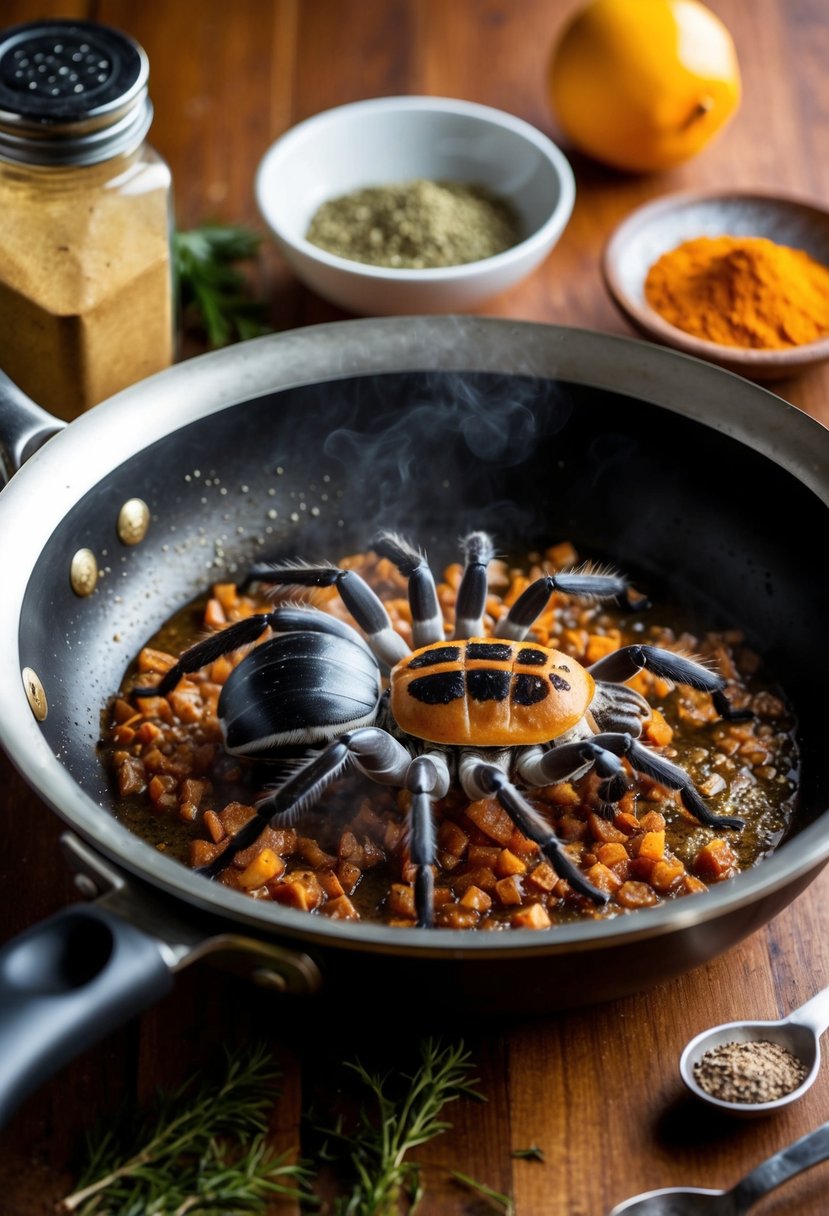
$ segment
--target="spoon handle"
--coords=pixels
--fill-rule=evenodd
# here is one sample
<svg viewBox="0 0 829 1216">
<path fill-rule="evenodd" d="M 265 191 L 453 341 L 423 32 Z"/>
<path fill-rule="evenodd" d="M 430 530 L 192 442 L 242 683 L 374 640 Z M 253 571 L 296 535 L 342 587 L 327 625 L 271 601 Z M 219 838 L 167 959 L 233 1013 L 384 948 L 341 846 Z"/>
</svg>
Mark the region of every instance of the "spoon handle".
<svg viewBox="0 0 829 1216">
<path fill-rule="evenodd" d="M 769 1158 L 754 1169 L 726 1194 L 731 1201 L 735 1216 L 742 1216 L 760 1199 L 794 1176 L 829 1158 L 829 1121 Z"/>
<path fill-rule="evenodd" d="M 786 1022 L 802 1025 L 814 1031 L 816 1035 L 821 1036 L 829 1026 L 829 988 L 825 988 L 786 1018 Z"/>
</svg>

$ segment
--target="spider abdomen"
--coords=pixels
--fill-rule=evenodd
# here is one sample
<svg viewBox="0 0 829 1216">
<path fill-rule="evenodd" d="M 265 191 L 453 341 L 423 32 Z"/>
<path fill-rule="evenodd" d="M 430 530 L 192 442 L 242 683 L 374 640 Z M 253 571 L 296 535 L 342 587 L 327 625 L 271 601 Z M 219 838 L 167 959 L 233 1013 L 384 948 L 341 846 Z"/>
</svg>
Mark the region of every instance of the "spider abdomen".
<svg viewBox="0 0 829 1216">
<path fill-rule="evenodd" d="M 217 708 L 228 751 L 238 754 L 267 753 L 286 745 L 328 741 L 342 733 L 373 721 L 381 692 L 379 668 L 367 648 L 343 637 L 313 631 L 279 634 L 253 649 L 232 672 L 223 688 Z"/>
<path fill-rule="evenodd" d="M 583 716 L 592 699 L 595 684 L 587 671 L 575 660 L 558 651 L 538 644 L 487 638 L 434 643 L 421 648 L 395 666 L 391 674 L 391 711 L 400 729 L 418 738 L 447 745 L 512 746 L 552 741 L 576 724 Z"/>
</svg>

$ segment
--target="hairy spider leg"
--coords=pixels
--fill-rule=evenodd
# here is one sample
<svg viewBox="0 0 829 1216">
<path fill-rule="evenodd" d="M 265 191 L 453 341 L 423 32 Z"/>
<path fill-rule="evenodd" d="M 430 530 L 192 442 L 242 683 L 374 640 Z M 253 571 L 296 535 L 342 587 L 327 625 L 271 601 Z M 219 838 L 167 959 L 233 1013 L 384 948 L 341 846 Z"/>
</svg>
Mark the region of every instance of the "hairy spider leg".
<svg viewBox="0 0 829 1216">
<path fill-rule="evenodd" d="M 677 790 L 684 806 L 701 823 L 708 827 L 742 829 L 745 821 L 738 817 L 716 815 L 709 809 L 687 772 L 627 734 L 620 732 L 605 732 L 593 736 L 589 739 L 562 743 L 545 752 L 538 749 L 530 749 L 518 758 L 516 768 L 522 780 L 533 786 L 542 786 L 576 779 L 595 767 L 603 781 L 599 795 L 608 803 L 616 802 L 625 791 L 619 787 L 623 775 L 617 761 L 626 758 L 634 770 L 671 789 Z"/>
<path fill-rule="evenodd" d="M 609 896 L 591 883 L 567 853 L 547 821 L 527 800 L 498 765 L 483 760 L 472 752 L 462 754 L 460 765 L 460 777 L 465 792 L 470 798 L 495 797 L 519 831 L 537 844 L 559 877 L 565 879 L 575 891 L 600 905 L 607 903 Z"/>
<path fill-rule="evenodd" d="M 313 566 L 296 564 L 287 566 L 264 565 L 253 567 L 248 576 L 249 581 L 257 580 L 273 585 L 335 587 L 345 605 L 367 636 L 367 642 L 378 661 L 390 668 L 410 653 L 408 646 L 393 628 L 388 614 L 381 600 L 358 573 L 331 566 Z"/>
<path fill-rule="evenodd" d="M 596 600 L 610 599 L 624 596 L 627 590 L 627 581 L 623 576 L 610 573 L 571 572 L 542 576 L 529 585 L 498 623 L 496 633 L 499 638 L 518 641 L 522 640 L 536 620 L 545 610 L 553 591 L 559 591 L 573 596 Z"/>
<path fill-rule="evenodd" d="M 595 679 L 621 684 L 645 669 L 656 675 L 682 683 L 711 694 L 714 706 L 722 718 L 731 721 L 743 721 L 755 717 L 751 709 L 733 709 L 724 691 L 726 682 L 722 676 L 708 669 L 695 661 L 671 651 L 648 645 L 630 645 L 621 648 L 599 660 L 587 669 Z"/>
<path fill-rule="evenodd" d="M 413 758 L 407 770 L 403 787 L 413 794 L 409 816 L 408 848 L 411 861 L 416 866 L 415 883 L 415 908 L 418 927 L 428 928 L 433 925 L 434 880 L 433 868 L 436 858 L 436 837 L 433 807 L 434 801 L 447 793 L 450 781 L 448 769 L 442 757 L 431 754 L 424 754 Z"/>
<path fill-rule="evenodd" d="M 330 634 L 346 638 L 367 650 L 366 642 L 350 625 L 312 607 L 285 605 L 267 613 L 256 614 L 230 625 L 189 648 L 181 655 L 177 663 L 168 670 L 157 685 L 136 688 L 132 690 L 134 696 L 165 696 L 174 689 L 184 675 L 197 671 L 223 656 L 257 641 L 268 627 L 276 633 L 310 631 Z"/>
<path fill-rule="evenodd" d="M 494 555 L 493 543 L 488 534 L 481 531 L 469 533 L 462 541 L 465 562 L 465 566 L 457 596 L 455 611 L 454 639 L 464 639 L 484 636 L 483 619 L 488 591 L 487 568 Z"/>
<path fill-rule="evenodd" d="M 378 555 L 391 561 L 407 580 L 408 597 L 412 615 L 412 631 L 414 650 L 445 639 L 444 619 L 437 596 L 433 574 L 424 556 L 397 533 L 383 531 L 376 536 L 371 546 Z"/>
<path fill-rule="evenodd" d="M 381 728 L 368 726 L 344 734 L 329 744 L 257 805 L 256 814 L 233 836 L 219 855 L 196 872 L 213 879 L 226 869 L 236 854 L 254 844 L 265 827 L 271 824 L 290 825 L 308 808 L 316 804 L 328 788 L 350 762 L 371 779 L 381 784 L 403 786 L 412 759 L 406 748 Z"/>
</svg>

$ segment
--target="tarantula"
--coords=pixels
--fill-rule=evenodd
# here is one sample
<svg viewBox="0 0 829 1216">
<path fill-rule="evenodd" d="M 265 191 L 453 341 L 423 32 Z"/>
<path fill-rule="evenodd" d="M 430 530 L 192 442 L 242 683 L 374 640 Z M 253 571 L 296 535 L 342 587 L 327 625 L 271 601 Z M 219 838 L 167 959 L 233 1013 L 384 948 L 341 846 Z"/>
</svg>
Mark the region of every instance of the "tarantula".
<svg viewBox="0 0 829 1216">
<path fill-rule="evenodd" d="M 494 551 L 488 534 L 473 531 L 463 542 L 465 565 L 458 593 L 453 637 L 448 639 L 431 572 L 423 555 L 395 533 L 382 532 L 371 545 L 378 555 L 390 559 L 408 580 L 414 650 L 396 633 L 381 600 L 356 571 L 297 563 L 253 567 L 248 579 L 280 586 L 335 587 L 366 638 L 349 625 L 307 604 L 286 604 L 240 621 L 188 649 L 154 688 L 135 689 L 136 695 L 167 695 L 182 676 L 259 639 L 267 628 L 274 634 L 249 652 L 226 680 L 217 708 L 228 752 L 276 759 L 289 744 L 324 746 L 259 804 L 256 814 L 201 873 L 214 878 L 272 822 L 291 823 L 351 764 L 373 781 L 405 789 L 412 795 L 407 842 L 415 873 L 415 904 L 418 926 L 431 926 L 436 836 L 432 804 L 458 783 L 470 800 L 494 796 L 523 835 L 531 839 L 573 889 L 600 905 L 609 897 L 589 882 L 521 788 L 541 787 L 597 772 L 600 803 L 608 817 L 629 786 L 623 759 L 636 771 L 678 792 L 683 804 L 701 823 L 714 828 L 742 828 L 741 818 L 713 814 L 684 770 L 638 740 L 651 709 L 643 697 L 624 683 L 642 669 L 710 693 L 719 715 L 733 720 L 748 715 L 729 706 L 723 677 L 679 654 L 647 645 L 627 645 L 586 668 L 565 653 L 524 639 L 555 591 L 599 601 L 627 595 L 627 579 L 612 572 L 575 571 L 544 575 L 532 583 L 498 621 L 493 636 L 483 637 L 488 565 Z"/>
</svg>

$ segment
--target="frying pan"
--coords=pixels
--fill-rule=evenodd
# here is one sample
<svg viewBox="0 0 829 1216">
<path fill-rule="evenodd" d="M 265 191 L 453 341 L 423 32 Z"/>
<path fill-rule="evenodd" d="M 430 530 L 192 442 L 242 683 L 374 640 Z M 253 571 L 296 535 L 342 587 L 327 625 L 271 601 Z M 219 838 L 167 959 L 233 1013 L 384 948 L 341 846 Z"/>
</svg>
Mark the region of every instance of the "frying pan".
<svg viewBox="0 0 829 1216">
<path fill-rule="evenodd" d="M 458 1011 L 539 1012 L 620 996 L 703 963 L 764 923 L 810 883 L 829 857 L 825 622 L 829 598 L 818 538 L 828 535 L 829 434 L 813 420 L 755 385 L 694 359 L 633 340 L 501 319 L 434 317 L 340 322 L 269 337 L 189 361 L 130 388 L 45 441 L 60 425 L 6 384 L 0 407 L 6 469 L 29 457 L 0 496 L 0 638 L 0 741 L 35 791 L 68 824 L 63 846 L 89 904 L 76 904 L 9 944 L 0 956 L 3 1051 L 0 1115 L 70 1056 L 167 990 L 174 971 L 210 954 L 263 984 L 290 994 L 347 988 L 365 1001 L 395 988 Z M 798 716 L 803 779 L 795 830 L 773 857 L 709 893 L 607 921 L 486 934 L 340 922 L 253 900 L 199 876 L 130 833 L 111 813 L 114 794 L 96 751 L 102 708 L 132 656 L 166 618 L 212 582 L 240 577 L 253 560 L 278 555 L 330 560 L 365 547 L 378 525 L 398 528 L 427 549 L 435 569 L 456 558 L 456 538 L 476 525 L 492 531 L 503 551 L 520 553 L 567 537 L 585 554 L 611 559 L 652 596 L 666 588 L 718 625 L 739 625 L 785 687 Z M 101 574 L 93 594 L 77 594 L 69 578 L 73 556 L 91 550 Z M 147 536 L 118 532 L 121 507 L 138 498 L 150 507 Z"/>
</svg>

